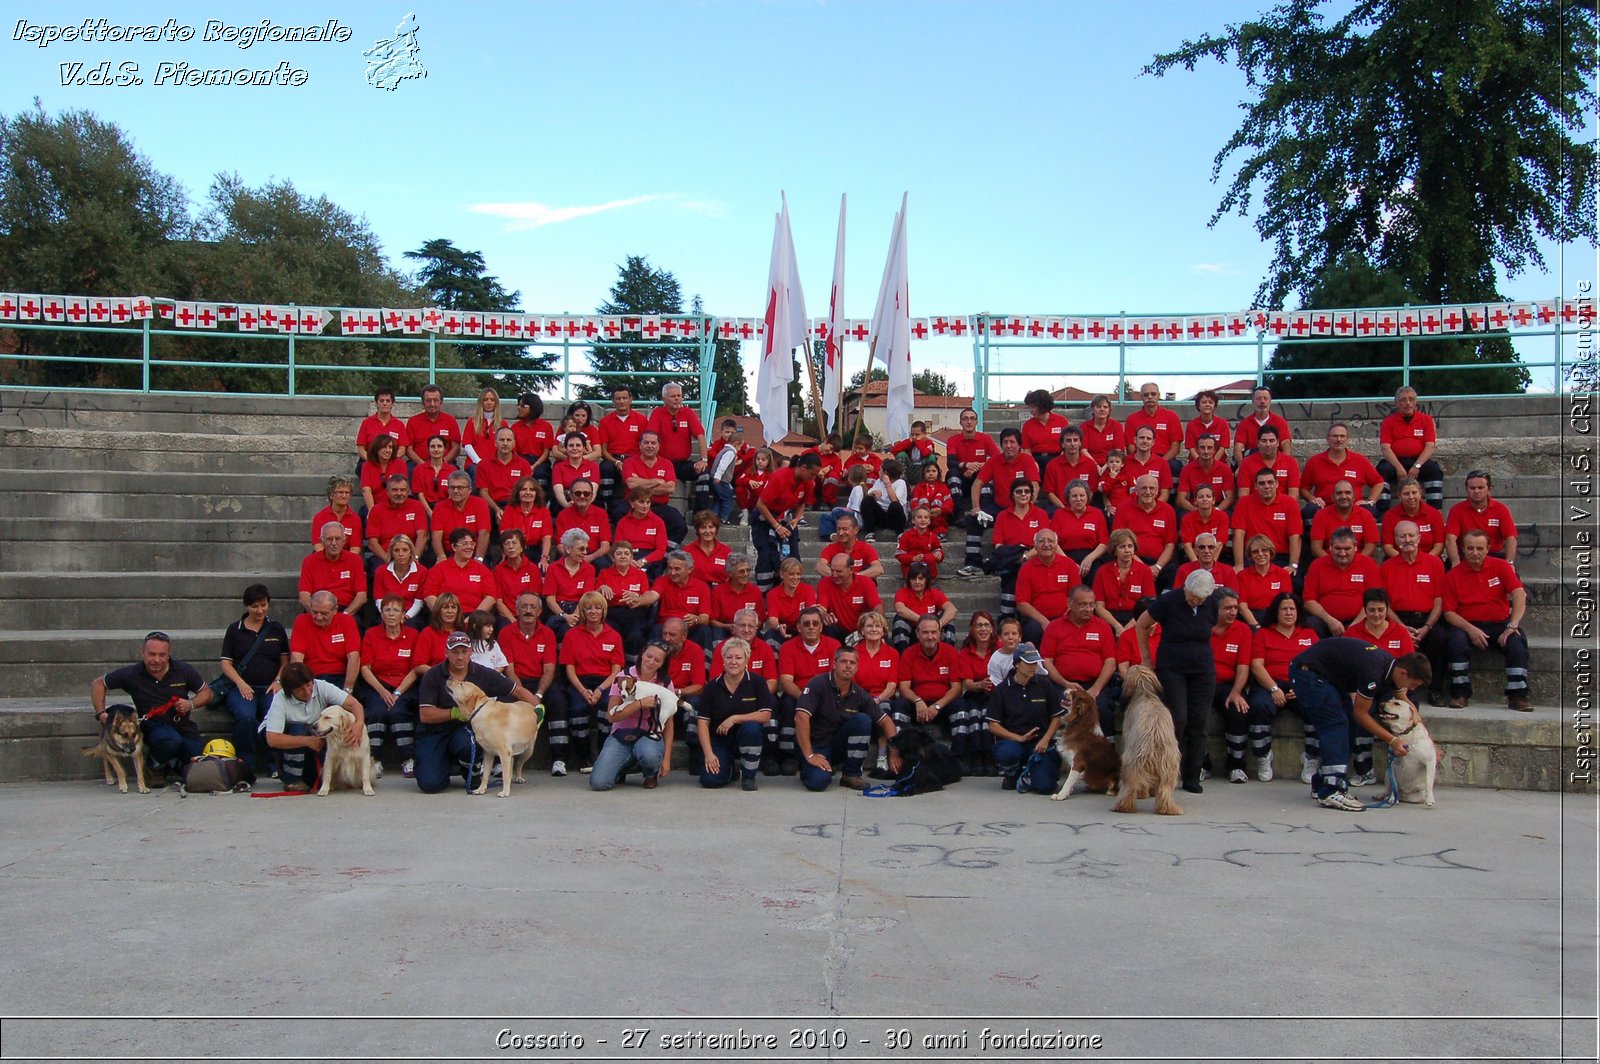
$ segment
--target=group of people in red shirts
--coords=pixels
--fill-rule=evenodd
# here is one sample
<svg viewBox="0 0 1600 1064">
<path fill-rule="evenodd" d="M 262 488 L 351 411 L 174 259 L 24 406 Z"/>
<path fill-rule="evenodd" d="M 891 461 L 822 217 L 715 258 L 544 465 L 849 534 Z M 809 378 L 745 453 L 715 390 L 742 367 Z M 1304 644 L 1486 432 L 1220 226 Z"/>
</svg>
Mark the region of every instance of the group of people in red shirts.
<svg viewBox="0 0 1600 1064">
<path fill-rule="evenodd" d="M 1378 463 L 1350 449 L 1348 426 L 1330 425 L 1324 450 L 1297 460 L 1288 425 L 1261 388 L 1237 425 L 1217 415 L 1217 395 L 1202 391 L 1187 425 L 1145 384 L 1140 408 L 1118 423 L 1103 395 L 1074 426 L 1042 390 L 1027 395 L 1028 418 L 991 438 L 967 409 L 941 457 L 924 424 L 880 454 L 862 433 L 847 452 L 834 435 L 786 463 L 746 443 L 730 419 L 712 441 L 675 384 L 647 416 L 623 387 L 598 422 L 586 403 L 573 404 L 553 429 L 536 394 L 519 397 L 515 420 L 500 417 L 498 394 L 485 389 L 464 427 L 443 410 L 439 388 L 424 389 L 421 413 L 402 421 L 386 389 L 358 431 L 359 477 L 330 480 L 328 506 L 315 516 L 299 589 L 305 612 L 293 628 L 291 652 L 364 699 L 370 729 L 444 652 L 453 630 L 476 632 L 484 661 L 523 683 L 551 705 L 551 738 L 564 737 L 563 764 L 586 761 L 573 740 L 589 733 L 597 697 L 655 640 L 670 648 L 666 671 L 688 714 L 720 667 L 720 645 L 735 636 L 749 645 L 748 667 L 773 696 L 761 764 L 775 773 L 795 769 L 794 708 L 809 681 L 831 670 L 833 648 L 850 643 L 860 652 L 859 682 L 900 722 L 945 720 L 958 753 L 982 774 L 990 744 L 983 718 L 997 654 L 1004 664 L 1026 643 L 1054 682 L 1083 686 L 1100 700 L 1107 733 L 1114 731 L 1117 678 L 1140 658 L 1132 623 L 1148 599 L 1202 568 L 1236 594 L 1238 631 L 1218 633 L 1219 700 L 1243 715 L 1253 696 L 1276 711 L 1291 651 L 1323 635 L 1355 635 L 1399 654 L 1420 648 L 1436 661 L 1436 704 L 1468 704 L 1471 649 L 1495 645 L 1506 651 L 1509 704 L 1529 706 L 1515 523 L 1480 470 L 1466 476 L 1467 497 L 1444 517 L 1436 428 L 1408 387 L 1381 428 Z M 998 610 L 975 612 L 964 625 L 939 584 L 950 536 L 965 536 L 962 576 L 1000 575 Z M 722 525 L 748 519 L 756 557 L 736 556 L 720 538 Z M 809 573 L 800 556 L 811 514 L 825 530 L 822 554 Z M 318 594 L 331 594 L 344 636 L 333 643 L 327 610 L 311 609 Z M 674 504 L 681 487 L 692 499 L 687 515 Z"/>
</svg>

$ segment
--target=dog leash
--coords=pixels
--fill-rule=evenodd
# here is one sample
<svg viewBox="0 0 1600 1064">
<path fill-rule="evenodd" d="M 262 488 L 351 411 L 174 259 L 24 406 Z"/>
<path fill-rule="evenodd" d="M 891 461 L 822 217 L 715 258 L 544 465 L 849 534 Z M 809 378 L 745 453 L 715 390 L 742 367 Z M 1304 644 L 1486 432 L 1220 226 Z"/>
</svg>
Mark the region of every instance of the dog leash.
<svg viewBox="0 0 1600 1064">
<path fill-rule="evenodd" d="M 1383 797 L 1364 804 L 1366 809 L 1387 808 L 1396 806 L 1399 802 L 1399 794 L 1396 770 L 1396 758 L 1392 756 L 1388 760 L 1386 775 L 1389 789 L 1388 794 Z"/>
<path fill-rule="evenodd" d="M 920 761 L 904 775 L 889 784 L 875 784 L 864 789 L 861 793 L 863 797 L 872 798 L 888 798 L 904 796 L 911 786 L 921 765 Z"/>
</svg>

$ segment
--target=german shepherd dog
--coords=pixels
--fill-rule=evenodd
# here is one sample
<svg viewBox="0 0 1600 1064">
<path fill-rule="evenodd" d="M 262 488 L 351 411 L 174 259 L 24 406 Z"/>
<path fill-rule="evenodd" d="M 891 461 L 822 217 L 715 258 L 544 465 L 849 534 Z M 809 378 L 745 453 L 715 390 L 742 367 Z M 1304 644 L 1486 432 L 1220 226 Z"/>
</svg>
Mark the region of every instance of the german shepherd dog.
<svg viewBox="0 0 1600 1064">
<path fill-rule="evenodd" d="M 137 714 L 133 707 L 122 705 L 108 707 L 99 742 L 82 748 L 82 755 L 89 757 L 99 757 L 102 762 L 105 782 L 108 786 L 115 784 L 120 793 L 128 793 L 127 778 L 122 762 L 125 758 L 133 763 L 138 793 L 150 794 L 145 777 L 145 745 Z"/>
</svg>

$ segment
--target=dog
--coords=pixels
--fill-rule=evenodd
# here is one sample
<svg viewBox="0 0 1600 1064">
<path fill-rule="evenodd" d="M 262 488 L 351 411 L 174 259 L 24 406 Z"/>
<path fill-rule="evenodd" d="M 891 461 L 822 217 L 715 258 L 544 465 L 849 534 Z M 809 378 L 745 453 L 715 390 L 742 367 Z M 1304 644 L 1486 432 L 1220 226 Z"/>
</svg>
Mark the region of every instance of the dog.
<svg viewBox="0 0 1600 1064">
<path fill-rule="evenodd" d="M 144 739 L 136 711 L 131 706 L 111 706 L 102 727 L 99 743 L 81 748 L 83 756 L 101 758 L 106 786 L 116 785 L 120 793 L 128 792 L 127 778 L 122 762 L 126 758 L 133 764 L 138 794 L 151 794 L 145 775 L 145 750 Z"/>
<path fill-rule="evenodd" d="M 1394 698 L 1375 708 L 1372 715 L 1392 734 L 1402 739 L 1409 747 L 1406 756 L 1391 759 L 1400 801 L 1435 807 L 1434 789 L 1437 771 L 1438 750 L 1416 707 L 1406 699 Z"/>
<path fill-rule="evenodd" d="M 327 796 L 334 785 L 353 789 L 359 783 L 364 796 L 374 796 L 374 767 L 367 736 L 362 733 L 354 745 L 347 743 L 346 734 L 355 716 L 342 706 L 330 706 L 322 711 L 313 727 L 313 731 L 325 740 L 323 755 L 322 778 L 318 796 Z"/>
<path fill-rule="evenodd" d="M 1128 701 L 1124 719 L 1124 746 L 1121 761 L 1121 796 L 1111 811 L 1126 813 L 1136 812 L 1138 799 L 1152 797 L 1156 799 L 1155 814 L 1181 816 L 1184 810 L 1172 800 L 1180 769 L 1180 752 L 1170 713 L 1162 701 L 1162 688 L 1153 670 L 1143 666 L 1133 666 L 1124 680 L 1124 694 Z"/>
<path fill-rule="evenodd" d="M 497 758 L 503 778 L 499 797 L 510 797 L 511 782 L 524 783 L 523 767 L 532 754 L 538 734 L 545 718 L 544 705 L 519 701 L 507 702 L 492 698 L 471 682 L 450 680 L 448 686 L 453 699 L 472 729 L 477 742 L 484 752 L 481 779 L 473 795 L 486 794 L 492 769 Z"/>
<path fill-rule="evenodd" d="M 899 756 L 900 768 L 895 784 L 897 796 L 907 797 L 936 792 L 963 779 L 960 767 L 949 747 L 918 728 L 910 727 L 898 730 L 889 743 Z"/>
<path fill-rule="evenodd" d="M 619 677 L 619 684 L 624 702 L 654 696 L 658 699 L 656 732 L 662 730 L 668 721 L 675 717 L 679 708 L 679 699 L 676 693 L 661 685 L 631 677 Z"/>
<path fill-rule="evenodd" d="M 1054 741 L 1056 749 L 1069 772 L 1051 800 L 1065 800 L 1078 788 L 1114 796 L 1118 794 L 1121 760 L 1113 744 L 1100 730 L 1098 707 L 1094 698 L 1082 689 L 1074 689 L 1068 693 L 1066 721 L 1057 733 Z"/>
</svg>

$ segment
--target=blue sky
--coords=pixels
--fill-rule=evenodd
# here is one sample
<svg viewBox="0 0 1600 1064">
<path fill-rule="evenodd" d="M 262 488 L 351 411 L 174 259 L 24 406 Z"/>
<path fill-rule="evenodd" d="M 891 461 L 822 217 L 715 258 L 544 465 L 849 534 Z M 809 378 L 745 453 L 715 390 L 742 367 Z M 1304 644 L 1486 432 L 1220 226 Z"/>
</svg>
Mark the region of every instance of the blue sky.
<svg viewBox="0 0 1600 1064">
<path fill-rule="evenodd" d="M 181 179 L 198 207 L 216 171 L 235 171 L 251 186 L 279 177 L 365 216 L 392 259 L 436 236 L 484 253 L 491 270 L 535 312 L 590 312 L 606 295 L 625 256 L 644 253 L 722 316 L 759 314 L 780 190 L 787 191 L 808 308 L 815 315 L 826 305 L 840 192 L 849 192 L 846 314 L 869 317 L 901 192 L 907 190 L 912 314 L 1208 311 L 1247 307 L 1269 259 L 1247 218 L 1206 225 L 1220 192 L 1209 180 L 1212 157 L 1237 124 L 1243 77 L 1218 65 L 1156 79 L 1138 75 L 1153 53 L 1261 10 L 1261 3 L 1140 0 L 1124 3 L 829 2 L 441 3 L 416 3 L 124 4 L 115 9 L 81 4 L 14 5 L 0 43 L 4 84 L 14 109 L 36 94 L 49 112 L 84 107 L 120 125 L 158 168 Z M 128 24 L 173 19 L 198 31 L 190 43 L 30 43 L 13 39 L 17 21 L 68 24 L 97 16 Z M 302 87 L 176 87 L 151 84 L 159 61 L 270 68 L 285 60 L 308 73 Z M 415 13 L 426 76 L 385 92 L 366 84 L 363 53 L 410 12 Z M 202 43 L 205 21 L 258 22 L 264 14 L 279 25 L 341 23 L 353 32 L 348 43 Z M 1552 250 L 1552 273 L 1505 280 L 1508 296 L 1533 299 L 1573 293 L 1577 277 L 1595 278 L 1593 249 Z M 138 62 L 144 86 L 62 87 L 59 63 Z M 918 347 L 918 362 L 969 375 L 971 346 L 956 342 Z"/>
</svg>

